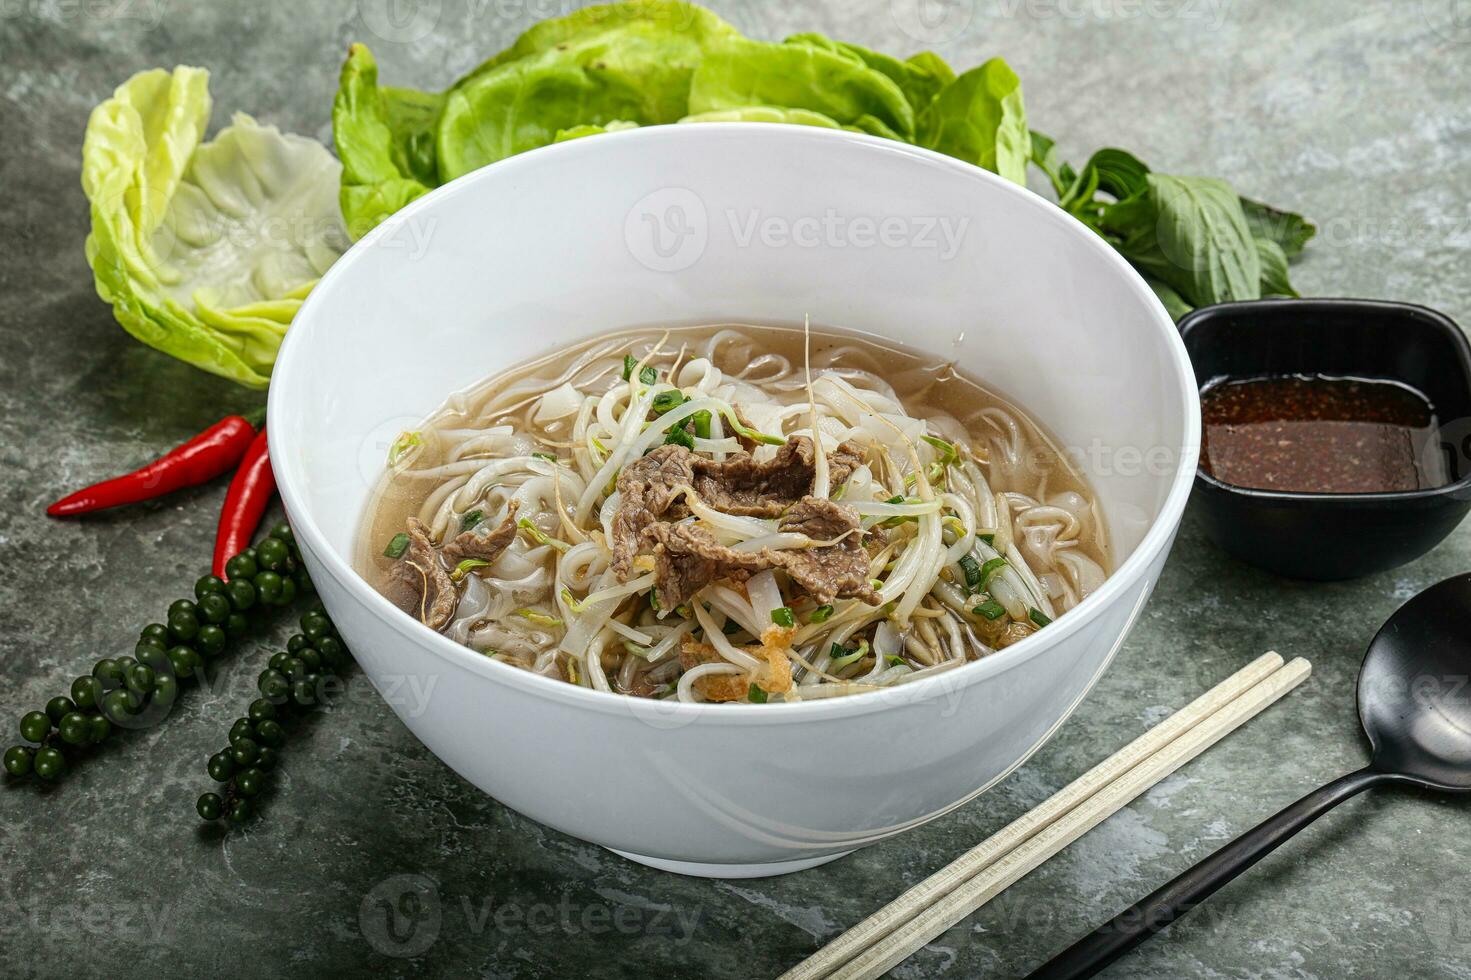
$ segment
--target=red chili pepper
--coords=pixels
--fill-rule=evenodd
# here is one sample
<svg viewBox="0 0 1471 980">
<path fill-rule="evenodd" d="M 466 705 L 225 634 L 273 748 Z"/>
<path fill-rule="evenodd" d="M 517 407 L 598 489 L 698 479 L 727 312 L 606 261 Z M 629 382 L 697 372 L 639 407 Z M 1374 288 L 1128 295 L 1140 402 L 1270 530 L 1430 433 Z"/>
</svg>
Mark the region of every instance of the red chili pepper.
<svg viewBox="0 0 1471 980">
<path fill-rule="evenodd" d="M 207 482 L 234 466 L 241 460 L 256 434 L 263 415 L 257 413 L 253 419 L 237 415 L 227 416 L 162 457 L 133 472 L 95 484 L 58 500 L 47 508 L 47 515 L 67 516 L 149 500 L 183 488 Z"/>
<path fill-rule="evenodd" d="M 228 560 L 247 548 L 276 488 L 276 481 L 270 464 L 266 431 L 263 427 L 250 444 L 228 489 L 220 517 L 213 559 L 213 575 L 226 579 L 225 566 Z"/>
</svg>

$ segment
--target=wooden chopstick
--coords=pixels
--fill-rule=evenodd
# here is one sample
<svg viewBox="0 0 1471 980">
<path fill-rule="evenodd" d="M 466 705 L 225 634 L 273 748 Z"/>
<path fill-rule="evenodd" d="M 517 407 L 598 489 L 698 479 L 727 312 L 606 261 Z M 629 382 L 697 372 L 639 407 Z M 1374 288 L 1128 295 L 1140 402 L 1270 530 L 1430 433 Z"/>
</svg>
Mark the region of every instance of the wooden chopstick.
<svg viewBox="0 0 1471 980">
<path fill-rule="evenodd" d="M 1300 684 L 1312 670 L 1307 661 L 1298 657 L 1156 753 L 1145 760 L 998 861 L 995 865 L 968 881 L 830 975 L 835 980 L 853 980 L 878 977 L 963 918 L 1154 785 Z"/>
<path fill-rule="evenodd" d="M 1157 782 L 1299 684 L 1311 670 L 1301 658 L 1283 669 L 1281 656 L 1270 652 L 1242 669 L 1073 782 L 1058 793 L 872 915 L 784 975 L 780 980 L 814 980 L 821 977 L 877 977 Z"/>
</svg>

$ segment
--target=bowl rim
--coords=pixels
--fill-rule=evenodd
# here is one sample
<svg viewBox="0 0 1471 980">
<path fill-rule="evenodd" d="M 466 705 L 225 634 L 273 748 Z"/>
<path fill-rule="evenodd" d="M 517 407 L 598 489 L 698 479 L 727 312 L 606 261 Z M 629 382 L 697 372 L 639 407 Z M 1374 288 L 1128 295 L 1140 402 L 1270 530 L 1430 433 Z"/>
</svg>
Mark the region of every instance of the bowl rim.
<svg viewBox="0 0 1471 980">
<path fill-rule="evenodd" d="M 1256 300 L 1217 303 L 1191 310 L 1179 321 L 1178 330 L 1184 344 L 1192 333 L 1204 329 L 1218 316 L 1278 313 L 1293 307 L 1319 310 L 1342 309 L 1412 317 L 1416 321 L 1446 337 L 1454 348 L 1467 393 L 1471 398 L 1471 341 L 1451 317 L 1440 311 L 1422 304 L 1391 300 L 1342 297 L 1267 297 Z M 1401 504 L 1417 504 L 1449 496 L 1458 498 L 1471 490 L 1471 469 L 1460 479 L 1440 486 L 1401 491 L 1340 492 L 1324 493 L 1253 488 L 1227 482 L 1207 472 L 1198 459 L 1196 478 L 1202 487 L 1255 502 L 1350 509 Z M 1198 394 L 1220 381 L 1218 377 L 1203 384 L 1197 383 Z"/>
<path fill-rule="evenodd" d="M 362 237 L 329 268 L 303 302 L 281 344 L 274 371 L 287 380 L 297 371 L 293 357 L 335 280 L 344 278 L 372 245 L 427 210 L 442 206 L 481 182 L 505 180 L 551 156 L 595 156 L 614 141 L 649 144 L 649 152 L 740 131 L 743 140 L 770 141 L 789 153 L 810 144 L 895 154 L 973 180 L 1024 201 L 1041 219 L 1065 228 L 1114 267 L 1148 311 L 1169 353 L 1185 414 L 1179 463 L 1157 515 L 1132 553 L 1105 579 L 1102 586 L 1051 626 L 985 658 L 887 692 L 782 704 L 698 703 L 655 701 L 589 689 L 494 661 L 407 617 L 367 583 L 326 539 L 297 487 L 299 478 L 297 454 L 282 451 L 273 462 L 281 494 L 294 529 L 340 587 L 366 606 L 380 623 L 443 661 L 540 699 L 606 714 L 655 715 L 670 722 L 741 726 L 796 723 L 869 714 L 944 697 L 1025 664 L 1089 625 L 1147 574 L 1152 563 L 1172 542 L 1196 476 L 1201 434 L 1198 390 L 1183 339 L 1157 295 L 1122 256 L 1075 218 L 1031 190 L 967 162 L 906 143 L 847 131 L 774 123 L 720 122 L 642 127 L 553 144 L 518 154 L 461 176 L 407 204 Z M 267 425 L 279 433 L 291 431 L 284 421 L 289 411 L 285 383 L 270 386 Z"/>
</svg>

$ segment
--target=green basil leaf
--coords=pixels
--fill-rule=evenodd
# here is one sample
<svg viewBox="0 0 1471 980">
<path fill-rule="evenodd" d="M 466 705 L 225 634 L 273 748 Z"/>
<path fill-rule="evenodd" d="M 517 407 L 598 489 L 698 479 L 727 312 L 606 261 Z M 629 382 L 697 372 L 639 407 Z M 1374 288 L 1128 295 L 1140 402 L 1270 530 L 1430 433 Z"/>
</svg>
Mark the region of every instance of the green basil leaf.
<svg viewBox="0 0 1471 980">
<path fill-rule="evenodd" d="M 1253 237 L 1275 242 L 1282 250 L 1286 258 L 1290 261 L 1298 257 L 1306 244 L 1316 233 L 1316 227 L 1304 219 L 1302 215 L 1277 209 L 1257 201 L 1243 197 L 1240 202 Z"/>
<path fill-rule="evenodd" d="M 1274 241 L 1259 237 L 1255 241 L 1258 250 L 1261 269 L 1261 295 L 1266 296 L 1298 297 L 1298 292 L 1290 285 L 1289 276 L 1288 261 L 1283 248 Z"/>
<path fill-rule="evenodd" d="M 1148 190 L 1104 209 L 1101 226 L 1117 247 L 1141 272 L 1172 287 L 1188 303 L 1196 307 L 1225 301 L 1255 299 L 1261 296 L 1261 260 L 1237 196 L 1225 182 L 1214 178 L 1182 177 L 1153 173 L 1147 176 Z"/>
<path fill-rule="evenodd" d="M 1146 276 L 1146 281 L 1164 306 L 1171 318 L 1178 321 L 1195 307 L 1190 304 L 1172 287 L 1156 279 Z"/>
<path fill-rule="evenodd" d="M 1092 174 L 1091 183 L 1096 190 L 1104 191 L 1119 201 L 1141 193 L 1147 190 L 1150 170 L 1141 160 L 1126 151 L 1116 148 L 1104 148 L 1095 152 L 1083 168 L 1083 175 Z M 1071 190 L 1058 202 L 1067 210 L 1072 210 L 1072 204 L 1081 199 L 1091 198 L 1092 190 L 1085 195 L 1077 195 Z M 1083 183 L 1082 176 L 1077 183 Z"/>
<path fill-rule="evenodd" d="M 1056 149 L 1054 140 L 1036 130 L 1030 130 L 1031 162 L 1039 168 L 1047 177 L 1055 193 L 1061 198 L 1078 177 L 1071 166 L 1062 160 Z"/>
</svg>

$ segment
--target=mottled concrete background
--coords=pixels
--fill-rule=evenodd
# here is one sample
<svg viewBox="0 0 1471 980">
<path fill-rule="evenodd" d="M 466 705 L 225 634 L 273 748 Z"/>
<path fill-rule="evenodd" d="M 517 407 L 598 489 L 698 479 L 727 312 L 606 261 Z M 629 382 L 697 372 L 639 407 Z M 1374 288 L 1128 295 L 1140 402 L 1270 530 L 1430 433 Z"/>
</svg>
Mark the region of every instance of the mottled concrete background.
<svg viewBox="0 0 1471 980">
<path fill-rule="evenodd" d="M 8 976 L 315 975 L 432 972 L 549 977 L 773 975 L 1032 805 L 1190 697 L 1269 647 L 1312 658 L 1317 672 L 1308 687 L 1115 817 L 894 972 L 903 978 L 1019 975 L 1065 942 L 1308 789 L 1366 761 L 1353 710 L 1353 681 L 1363 646 L 1385 616 L 1418 589 L 1471 566 L 1471 528 L 1404 570 L 1344 585 L 1286 583 L 1228 560 L 1204 541 L 1192 515 L 1141 624 L 1100 686 L 1050 745 L 1001 787 L 941 821 L 818 870 L 774 880 L 714 883 L 659 874 L 530 823 L 472 789 L 429 755 L 363 686 L 290 747 L 268 818 L 225 842 L 197 830 L 191 804 L 258 667 L 235 661 L 210 695 L 189 697 L 166 727 L 119 741 L 48 794 L 24 785 L 0 790 L 0 974 Z M 0 455 L 0 501 L 0 711 L 6 731 L 100 655 L 117 653 L 206 567 L 222 485 L 81 522 L 49 523 L 41 508 L 63 490 L 156 453 L 253 397 L 129 340 L 94 294 L 81 247 L 87 226 L 78 159 L 87 112 L 134 70 L 184 62 L 212 69 L 217 122 L 236 109 L 325 140 L 340 57 L 351 39 L 370 41 L 390 82 L 439 87 L 565 0 L 430 0 L 418 14 L 384 3 L 0 0 Z M 751 35 L 770 38 L 812 29 L 898 53 L 931 45 L 960 67 L 1003 53 L 1024 79 L 1030 117 L 1077 160 L 1105 142 L 1130 148 L 1161 169 L 1223 175 L 1248 194 L 1303 210 L 1323 229 L 1294 278 L 1304 293 L 1420 300 L 1471 324 L 1471 11 L 1465 0 L 1297 0 L 872 0 L 802 4 L 732 0 L 714 5 Z M 1388 792 L 1348 803 L 1172 931 L 1111 971 L 1117 977 L 1471 977 L 1471 810 L 1450 800 Z M 411 934 L 388 934 L 378 900 L 402 889 L 405 874 L 432 878 L 438 899 Z"/>
</svg>

